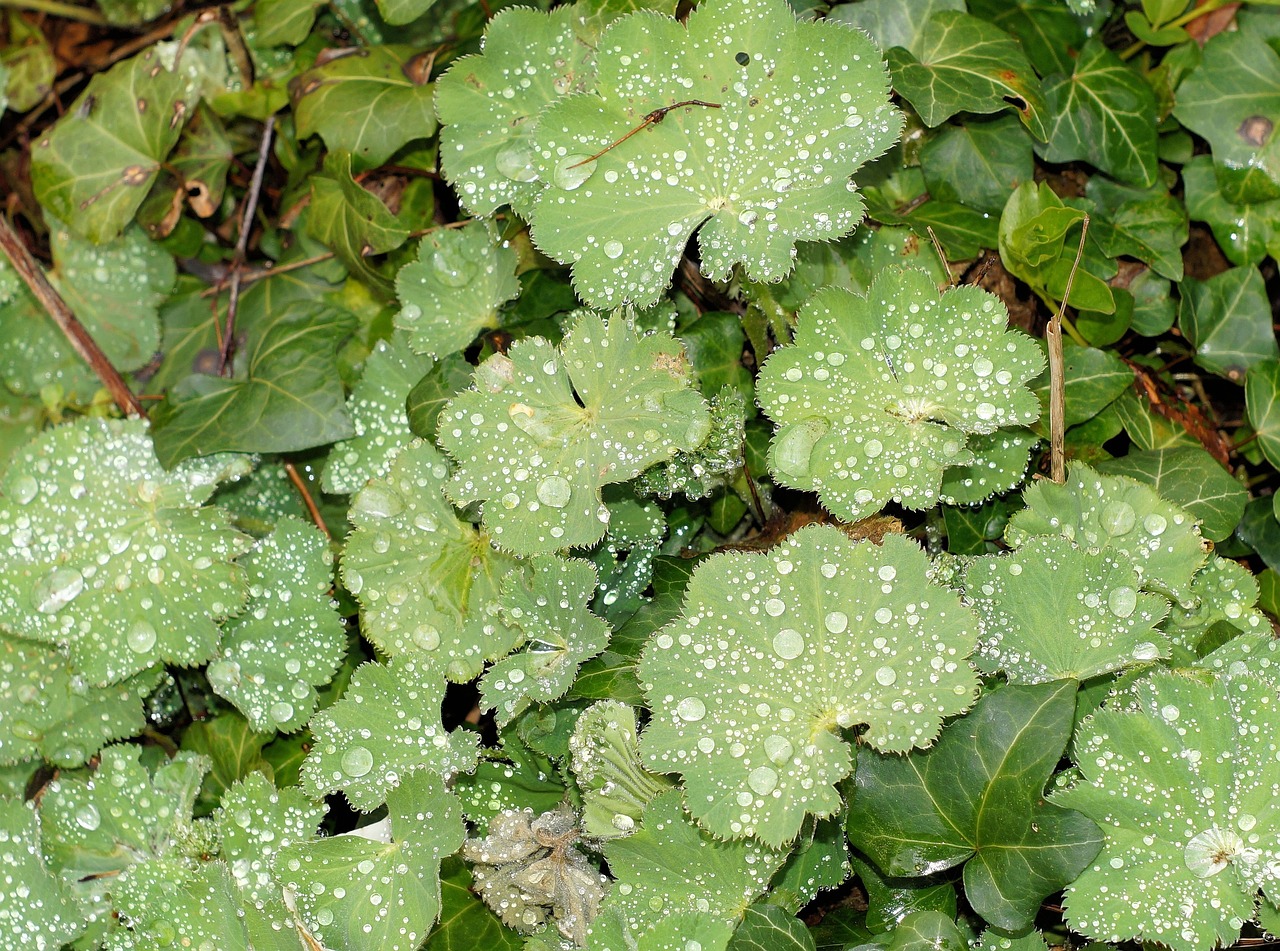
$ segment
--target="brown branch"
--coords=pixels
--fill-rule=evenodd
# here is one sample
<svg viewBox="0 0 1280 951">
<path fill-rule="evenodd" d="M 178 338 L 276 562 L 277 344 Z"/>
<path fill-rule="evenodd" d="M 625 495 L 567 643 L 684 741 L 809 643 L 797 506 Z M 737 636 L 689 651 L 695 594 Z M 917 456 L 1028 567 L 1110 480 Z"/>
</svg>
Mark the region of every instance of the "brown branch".
<svg viewBox="0 0 1280 951">
<path fill-rule="evenodd" d="M 326 538 L 332 538 L 329 530 L 305 482 L 293 464 L 289 462 L 284 462 L 284 468 L 289 479 L 299 493 L 306 508 L 313 522 Z"/>
<path fill-rule="evenodd" d="M 1082 257 L 1090 222 L 1089 216 L 1085 214 L 1082 221 L 1082 232 L 1076 255 L 1058 309 L 1045 329 L 1050 373 L 1050 440 L 1051 478 L 1059 484 L 1065 483 L 1065 363 L 1062 336 L 1063 316 Z"/>
<path fill-rule="evenodd" d="M 146 411 L 121 376 L 49 281 L 41 268 L 6 218 L 0 216 L 0 247 L 20 276 L 80 357 L 85 360 L 101 381 L 119 408 L 127 415 L 146 417 Z"/>
<path fill-rule="evenodd" d="M 721 108 L 721 104 L 701 100 L 691 99 L 682 101 L 656 109 L 647 114 L 637 126 L 609 145 L 592 155 L 568 167 L 568 169 L 574 169 L 595 161 L 608 152 L 616 148 L 644 129 L 661 123 L 671 111 L 684 107 L 697 106 L 717 109 Z"/>
</svg>

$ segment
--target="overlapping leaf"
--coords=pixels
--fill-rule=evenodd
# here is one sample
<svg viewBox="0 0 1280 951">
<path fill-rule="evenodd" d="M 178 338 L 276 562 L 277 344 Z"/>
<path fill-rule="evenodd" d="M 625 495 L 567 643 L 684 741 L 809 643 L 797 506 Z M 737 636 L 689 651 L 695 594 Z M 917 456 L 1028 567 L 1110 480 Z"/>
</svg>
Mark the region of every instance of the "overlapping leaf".
<svg viewBox="0 0 1280 951">
<path fill-rule="evenodd" d="M 42 855 L 39 825 L 35 808 L 19 799 L 3 798 L 0 803 L 0 843 L 7 858 L 5 870 L 0 875 L 0 950 L 5 951 L 24 951 L 28 949 L 57 948 L 74 940 L 83 932 L 85 924 L 64 883 L 51 873 Z"/>
<path fill-rule="evenodd" d="M 1224 271 L 1204 281 L 1187 279 L 1180 286 L 1179 327 L 1195 349 L 1196 362 L 1206 369 L 1238 383 L 1242 382 L 1250 366 L 1278 357 L 1280 353 L 1271 325 L 1269 302 L 1261 275 L 1255 267 L 1242 267 Z"/>
</svg>

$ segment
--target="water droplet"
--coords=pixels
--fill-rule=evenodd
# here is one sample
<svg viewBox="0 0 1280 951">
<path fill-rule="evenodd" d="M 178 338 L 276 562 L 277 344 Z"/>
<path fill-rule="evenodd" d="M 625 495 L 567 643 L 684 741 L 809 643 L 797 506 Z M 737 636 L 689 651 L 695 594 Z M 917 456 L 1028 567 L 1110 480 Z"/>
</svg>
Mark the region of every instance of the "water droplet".
<svg viewBox="0 0 1280 951">
<path fill-rule="evenodd" d="M 623 244 L 616 240 L 610 240 L 603 245 L 603 251 L 606 256 L 611 259 L 617 259 L 623 254 L 624 248 Z"/>
<path fill-rule="evenodd" d="M 1112 537 L 1125 535 L 1133 529 L 1136 523 L 1136 514 L 1132 506 L 1125 502 L 1119 501 L 1113 501 L 1103 508 L 1100 519 L 1102 527 Z"/>
<path fill-rule="evenodd" d="M 136 653 L 141 654 L 147 653 L 155 646 L 157 639 L 157 632 L 154 626 L 145 620 L 139 619 L 131 624 L 126 635 L 126 642 L 129 648 Z"/>
<path fill-rule="evenodd" d="M 400 498 L 377 483 L 373 483 L 367 486 L 358 493 L 352 505 L 352 513 L 361 516 L 370 516 L 374 518 L 390 518 L 402 511 L 403 504 Z"/>
<path fill-rule="evenodd" d="M 1137 604 L 1137 595 L 1134 589 L 1128 586 L 1121 586 L 1111 591 L 1108 597 L 1108 605 L 1112 613 L 1121 618 L 1127 618 L 1133 614 Z"/>
<path fill-rule="evenodd" d="M 802 635 L 794 629 L 787 628 L 778 632 L 773 638 L 772 645 L 774 651 L 777 656 L 785 660 L 795 659 L 805 650 L 805 643 Z"/>
<path fill-rule="evenodd" d="M 515 139 L 502 147 L 495 156 L 495 163 L 498 171 L 507 178 L 520 182 L 532 182 L 537 180 L 537 172 L 534 166 L 534 153 L 525 139 Z"/>
<path fill-rule="evenodd" d="M 1243 850 L 1244 842 L 1234 831 L 1221 829 L 1214 827 L 1195 836 L 1187 842 L 1183 856 L 1186 867 L 1194 874 L 1201 878 L 1208 878 L 1220 872 L 1230 864 L 1233 858 Z"/>
<path fill-rule="evenodd" d="M 369 750 L 361 746 L 354 746 L 345 752 L 341 759 L 341 767 L 344 773 L 354 778 L 358 778 L 367 774 L 372 770 L 374 761 L 373 757 Z"/>
<path fill-rule="evenodd" d="M 571 486 L 567 480 L 559 476 L 549 476 L 539 482 L 536 488 L 537 497 L 543 504 L 555 508 L 563 508 L 569 503 L 571 496 Z"/>
<path fill-rule="evenodd" d="M 284 723 L 290 720 L 294 714 L 294 708 L 292 704 L 282 701 L 277 701 L 270 706 L 269 713 L 272 719 L 277 723 Z"/>
<path fill-rule="evenodd" d="M 891 667 L 885 666 L 877 669 L 875 673 L 875 678 L 878 683 L 884 686 L 890 686 L 896 682 L 897 676 L 896 670 Z"/>
<path fill-rule="evenodd" d="M 764 745 L 766 754 L 771 761 L 780 765 L 785 765 L 791 758 L 794 751 L 792 743 L 784 737 L 774 734 L 766 738 Z"/>
<path fill-rule="evenodd" d="M 696 722 L 702 720 L 706 714 L 706 708 L 704 702 L 698 697 L 686 697 L 679 702 L 676 709 L 676 713 L 679 718 L 688 722 Z"/>
<path fill-rule="evenodd" d="M 39 485 L 35 478 L 29 475 L 23 475 L 14 480 L 9 493 L 12 499 L 19 504 L 25 505 L 31 502 L 39 492 Z"/>
<path fill-rule="evenodd" d="M 1148 642 L 1143 642 L 1135 647 L 1133 653 L 1134 660 L 1145 661 L 1149 661 L 1157 659 L 1160 655 L 1159 649 L 1154 643 Z"/>
<path fill-rule="evenodd" d="M 1163 516 L 1153 513 L 1144 518 L 1143 525 L 1146 531 L 1153 536 L 1158 536 L 1166 530 L 1167 526 L 1167 521 Z"/>
<path fill-rule="evenodd" d="M 415 645 L 424 650 L 434 650 L 440 645 L 440 633 L 436 628 L 426 625 L 422 625 L 414 629 L 411 638 Z"/>
<path fill-rule="evenodd" d="M 748 786 L 759 795 L 767 795 L 775 789 L 778 781 L 778 774 L 773 768 L 762 766 L 752 770 L 748 777 Z"/>
<path fill-rule="evenodd" d="M 438 280 L 443 284 L 452 287 L 465 287 L 475 278 L 481 263 L 473 256 L 464 252 L 462 248 L 450 242 L 445 244 L 452 236 L 442 239 L 433 252 L 430 259 Z"/>
<path fill-rule="evenodd" d="M 42 613 L 51 614 L 58 612 L 83 591 L 85 582 L 81 572 L 73 568 L 64 566 L 54 569 L 34 585 L 33 600 L 36 610 Z"/>
<path fill-rule="evenodd" d="M 598 163 L 583 154 L 570 154 L 559 161 L 553 171 L 552 180 L 556 186 L 565 190 L 573 190 L 578 188 L 594 174 Z"/>
<path fill-rule="evenodd" d="M 99 828 L 101 821 L 101 817 L 97 808 L 91 803 L 86 803 L 75 811 L 75 820 L 79 826 L 88 831 L 93 831 Z"/>
</svg>

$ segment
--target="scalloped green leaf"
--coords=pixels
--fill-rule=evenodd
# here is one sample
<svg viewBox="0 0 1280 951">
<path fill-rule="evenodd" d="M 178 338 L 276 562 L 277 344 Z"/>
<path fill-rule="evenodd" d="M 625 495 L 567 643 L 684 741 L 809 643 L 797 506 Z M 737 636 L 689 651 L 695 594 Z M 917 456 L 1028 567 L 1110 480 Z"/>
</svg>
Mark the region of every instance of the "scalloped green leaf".
<svg viewBox="0 0 1280 951">
<path fill-rule="evenodd" d="M 309 725 L 315 741 L 302 770 L 302 786 L 317 798 L 340 789 L 355 808 L 369 812 L 389 799 L 396 789 L 421 773 L 429 773 L 441 780 L 457 772 L 471 770 L 476 762 L 478 734 L 465 730 L 446 731 L 442 724 L 440 711 L 445 687 L 445 678 L 430 665 L 414 658 L 397 658 L 386 665 L 367 663 L 357 669 L 340 701 L 316 714 Z"/>
<path fill-rule="evenodd" d="M 983 466 L 968 447 L 969 435 L 989 435 L 1004 427 L 1026 426 L 1039 418 L 1039 401 L 1025 384 L 1043 368 L 1043 357 L 1030 337 L 1007 329 L 1007 312 L 997 297 L 976 287 L 962 286 L 941 293 L 923 270 L 882 270 L 864 297 L 836 287 L 819 291 L 802 309 L 794 345 L 776 350 L 762 367 L 757 400 L 779 428 L 770 446 L 770 468 L 782 484 L 817 492 L 825 508 L 850 522 L 874 513 L 892 499 L 916 510 L 937 504 L 944 470 L 954 466 Z"/>
<path fill-rule="evenodd" d="M 348 516 L 355 528 L 347 542 L 341 569 L 342 581 L 361 606 L 362 634 L 389 655 L 410 654 L 431 662 L 453 680 L 461 682 L 475 678 L 487 660 L 503 658 L 519 641 L 519 631 L 500 616 L 498 605 L 502 580 L 510 574 L 521 575 L 529 569 L 494 548 L 487 533 L 460 519 L 443 494 L 449 470 L 439 452 L 428 442 L 416 442 L 397 455 L 386 477 L 369 483 L 354 499 Z"/>
<path fill-rule="evenodd" d="M 0 600 L 3 628 L 20 637 L 63 646 L 75 666 L 93 684 L 123 681 L 162 660 L 184 667 L 203 663 L 215 652 L 221 635 L 216 622 L 240 611 L 246 594 L 242 570 L 231 563 L 247 546 L 247 539 L 232 530 L 220 509 L 200 506 L 211 495 L 220 472 L 204 461 L 167 472 L 158 463 L 145 422 L 86 419 L 45 432 L 18 454 L 0 482 L 0 525 L 5 541 L 0 551 Z"/>
<path fill-rule="evenodd" d="M 393 323 L 406 334 L 412 350 L 440 358 L 469 347 L 481 332 L 498 327 L 498 308 L 520 295 L 521 285 L 516 275 L 517 255 L 489 223 L 469 222 L 462 228 L 438 229 L 421 238 L 416 260 L 399 269 L 395 287 L 402 306 Z"/>
<path fill-rule="evenodd" d="M 889 876 L 923 876 L 964 864 L 964 894 L 978 915 L 996 927 L 1019 932 L 1031 924 L 1044 899 L 1073 880 L 1097 854 L 1102 836 L 1094 824 L 1079 813 L 1044 803 L 1045 788 L 1070 738 L 1074 721 L 1076 684 L 1062 683 L 1031 686 L 1007 686 L 983 696 L 967 716 L 945 729 L 934 747 L 901 758 L 860 750 L 848 823 L 849 839 Z"/>
<path fill-rule="evenodd" d="M 969 447 L 975 456 L 973 464 L 949 467 L 943 472 L 938 499 L 946 505 L 971 505 L 984 502 L 996 495 L 1004 494 L 1019 486 L 1025 479 L 1033 451 L 1041 441 L 1041 437 L 1028 429 L 1018 428 L 998 431 L 991 434 L 970 436 Z"/>
<path fill-rule="evenodd" d="M 0 875 L 0 951 L 27 951 L 59 948 L 80 936 L 85 927 L 82 914 L 63 883 L 48 868 L 41 850 L 39 823 L 35 807 L 19 799 L 0 798 L 0 846 L 5 856 L 5 869 Z"/>
<path fill-rule="evenodd" d="M 532 562 L 532 575 L 509 575 L 504 583 L 499 607 L 510 624 L 521 632 L 525 647 L 492 665 L 480 682 L 482 709 L 493 709 L 498 726 L 504 726 L 535 702 L 551 702 L 567 693 L 581 664 L 607 647 L 611 627 L 587 607 L 596 588 L 597 572 L 588 561 L 543 557 Z"/>
<path fill-rule="evenodd" d="M 221 951 L 257 951 L 250 944 L 235 888 L 227 864 L 220 862 L 204 862 L 179 854 L 172 854 L 133 865 L 123 871 L 112 884 L 111 896 L 115 911 L 129 931 L 112 934 L 107 943 L 107 951 L 118 951 L 175 945 L 180 948 L 216 947 Z"/>
<path fill-rule="evenodd" d="M 682 774 L 692 815 L 710 832 L 729 839 L 752 835 L 776 847 L 796 837 L 807 814 L 826 816 L 841 808 L 836 784 L 852 771 L 852 753 L 842 731 L 866 723 L 864 740 L 879 750 L 899 752 L 932 744 L 945 717 L 963 712 L 972 704 L 978 680 L 966 659 L 975 647 L 979 623 L 956 594 L 930 583 L 928 558 L 911 540 L 887 535 L 882 546 L 855 543 L 832 526 L 807 526 L 767 554 L 717 554 L 698 565 L 689 583 L 682 616 L 653 637 L 645 648 L 638 670 L 654 716 L 640 745 L 648 768 Z"/>
<path fill-rule="evenodd" d="M 1146 451 L 1131 451 L 1124 456 L 1099 464 L 1099 471 L 1105 474 L 1124 475 L 1150 485 L 1164 498 L 1180 506 L 1199 520 L 1202 536 L 1214 542 L 1220 542 L 1229 537 L 1241 520 L 1248 497 L 1248 491 L 1233 475 L 1203 449 L 1197 446 Z"/>
<path fill-rule="evenodd" d="M 556 101 L 537 118 L 534 165 L 545 186 L 532 215 L 532 237 L 540 249 L 563 263 L 572 263 L 575 290 L 590 305 L 605 308 L 628 302 L 644 307 L 659 300 L 690 237 L 698 230 L 701 266 L 706 276 L 724 281 L 739 263 L 753 281 L 777 281 L 792 270 L 796 241 L 828 240 L 850 233 L 863 215 L 863 204 L 848 176 L 893 145 L 903 122 L 888 98 L 888 75 L 873 44 L 861 31 L 837 22 L 799 22 L 783 0 L 715 0 L 699 5 L 684 24 L 642 11 L 614 22 L 598 41 L 601 55 L 593 92 Z"/>
<path fill-rule="evenodd" d="M 292 517 L 281 518 L 272 533 L 238 562 L 246 571 L 251 596 L 242 615 L 226 623 L 221 651 L 206 671 L 210 685 L 244 714 L 252 729 L 260 733 L 291 732 L 304 726 L 317 704 L 316 688 L 328 684 L 341 662 L 347 647 L 346 629 L 329 593 L 332 583 L 332 555 L 328 541 L 314 526 Z"/>
<path fill-rule="evenodd" d="M 1165 598 L 1140 591 L 1139 575 L 1125 553 L 1109 549 L 1084 549 L 1060 536 L 1033 537 L 1009 554 L 981 557 L 970 564 L 964 576 L 965 596 L 984 622 L 985 632 L 973 661 L 986 674 L 1003 671 L 1012 684 L 1036 684 L 1065 679 L 1081 681 L 1168 656 L 1170 648 L 1166 637 L 1156 627 L 1170 610 Z"/>
<path fill-rule="evenodd" d="M 1252 633 L 1271 630 L 1271 624 L 1257 607 L 1260 593 L 1258 579 L 1240 563 L 1215 555 L 1193 579 L 1190 590 L 1192 598 L 1184 604 L 1175 603 L 1162 627 L 1177 644 L 1203 655 L 1207 640 L 1218 634 Z"/>
<path fill-rule="evenodd" d="M 648 804 L 670 787 L 671 781 L 666 777 L 649 772 L 641 765 L 635 709 L 626 704 L 615 701 L 604 701 L 590 706 L 579 715 L 569 744 L 572 756 L 572 773 L 583 800 L 583 827 L 586 834 L 600 838 L 612 838 L 632 832 Z"/>
<path fill-rule="evenodd" d="M 690 500 L 704 499 L 729 483 L 731 475 L 743 467 L 746 401 L 740 392 L 726 384 L 709 401 L 711 428 L 705 444 L 693 452 L 679 451 L 670 462 L 660 464 L 643 473 L 632 483 L 636 493 L 666 499 L 677 493 Z"/>
<path fill-rule="evenodd" d="M 482 503 L 483 524 L 497 545 L 513 553 L 531 555 L 594 544 L 603 537 L 610 518 L 600 493 L 605 485 L 631 480 L 652 465 L 670 460 L 676 452 L 697 450 L 709 436 L 710 420 L 706 402 L 692 385 L 692 373 L 679 340 L 660 332 L 641 337 L 621 315 L 606 321 L 590 311 L 580 315 L 558 348 L 538 336 L 516 342 L 506 355 L 494 354 L 476 370 L 473 387 L 453 399 L 441 414 L 439 443 L 458 464 L 447 490 L 457 504 Z"/>
</svg>

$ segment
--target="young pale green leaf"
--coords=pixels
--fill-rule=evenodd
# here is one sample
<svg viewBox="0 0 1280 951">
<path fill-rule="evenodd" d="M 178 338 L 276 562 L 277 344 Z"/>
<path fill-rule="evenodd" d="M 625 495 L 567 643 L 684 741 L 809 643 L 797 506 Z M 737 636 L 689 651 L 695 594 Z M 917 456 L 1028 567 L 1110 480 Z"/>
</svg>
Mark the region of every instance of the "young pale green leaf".
<svg viewBox="0 0 1280 951">
<path fill-rule="evenodd" d="M 201 505 L 214 490 L 217 464 L 204 462 L 165 472 L 158 463 L 145 422 L 87 418 L 43 433 L 16 457 L 0 483 L 0 526 L 6 528 L 0 554 L 0 603 L 4 607 L 3 628 L 20 637 L 63 646 L 77 669 L 94 685 L 120 682 L 163 660 L 184 667 L 208 661 L 219 643 L 218 621 L 238 612 L 245 598 L 243 574 L 231 561 L 247 548 L 247 539 L 230 529 L 222 511 Z"/>
<path fill-rule="evenodd" d="M 808 526 L 767 554 L 719 554 L 698 565 L 688 586 L 683 616 L 657 634 L 645 648 L 639 670 L 654 715 L 641 744 L 649 768 L 683 774 L 691 813 L 705 828 L 722 837 L 755 836 L 776 847 L 796 837 L 807 814 L 829 815 L 841 806 L 836 784 L 852 770 L 851 751 L 841 731 L 863 723 L 869 727 L 864 739 L 877 749 L 899 752 L 932 744 L 944 717 L 964 712 L 972 703 L 977 679 L 966 659 L 975 645 L 978 623 L 956 594 L 930 584 L 928 558 L 911 540 L 887 535 L 882 546 L 855 543 L 831 526 Z"/>
<path fill-rule="evenodd" d="M 417 260 L 401 267 L 396 279 L 396 291 L 402 306 L 394 325 L 406 334 L 412 350 L 440 357 L 468 348 L 481 332 L 498 327 L 498 311 L 502 304 L 520 295 L 520 281 L 515 275 L 517 260 L 515 251 L 499 239 L 491 225 L 475 222 L 458 229 L 439 229 L 423 237 L 419 245 Z"/>
<path fill-rule="evenodd" d="M 706 498 L 729 483 L 731 475 L 742 468 L 745 433 L 745 399 L 738 390 L 726 385 L 708 401 L 712 429 L 704 445 L 692 452 L 680 451 L 669 462 L 658 465 L 641 474 L 632 484 L 636 493 L 666 499 L 677 493 L 692 501 Z"/>
<path fill-rule="evenodd" d="M 1190 589 L 1192 599 L 1184 604 L 1175 603 L 1162 627 L 1176 643 L 1199 654 L 1205 653 L 1201 645 L 1221 631 L 1234 637 L 1237 632 L 1255 633 L 1270 630 L 1271 624 L 1258 609 L 1259 584 L 1250 570 L 1237 562 L 1215 555 L 1193 579 Z M 1221 623 L 1227 627 L 1215 629 Z"/>
<path fill-rule="evenodd" d="M 1060 536 L 1033 537 L 1008 555 L 980 557 L 966 569 L 964 584 L 966 596 L 984 622 L 985 633 L 973 662 L 988 675 L 1003 670 L 1011 683 L 1034 684 L 1066 679 L 1081 681 L 1168 656 L 1170 644 L 1156 626 L 1170 610 L 1165 598 L 1140 591 L 1139 575 L 1125 553 L 1109 549 L 1084 549 Z"/>
<path fill-rule="evenodd" d="M 314 527 L 290 516 L 280 520 L 272 533 L 238 563 L 246 570 L 251 596 L 243 614 L 226 624 L 221 651 L 206 672 L 211 687 L 243 713 L 256 732 L 291 732 L 304 726 L 317 703 L 316 687 L 327 684 L 343 659 L 347 640 L 344 625 L 328 592 L 332 584 L 332 557 L 327 539 Z"/>
<path fill-rule="evenodd" d="M 280 849 L 275 859 L 275 875 L 283 884 L 285 905 L 294 909 L 315 943 L 303 947 L 341 948 L 345 951 L 416 951 L 436 921 L 440 910 L 440 863 L 462 845 L 466 835 L 457 798 L 447 791 L 439 777 L 420 772 L 404 777 L 404 783 L 386 794 L 390 839 L 367 838 L 357 832 L 299 843 Z M 389 706 L 383 713 L 383 724 L 393 708 Z"/>
<path fill-rule="evenodd" d="M 1104 474 L 1123 475 L 1152 486 L 1160 496 L 1180 506 L 1199 521 L 1202 535 L 1213 542 L 1220 542 L 1229 537 L 1241 520 L 1248 497 L 1247 490 L 1216 460 L 1201 447 L 1166 449 L 1144 452 L 1132 450 L 1124 456 L 1099 464 L 1099 471 Z"/>
<path fill-rule="evenodd" d="M 1012 516 L 1004 537 L 1009 545 L 1017 549 L 1034 536 L 1060 535 L 1087 550 L 1111 549 L 1123 554 L 1136 570 L 1142 589 L 1164 594 L 1174 600 L 1187 600 L 1191 578 L 1205 563 L 1211 546 L 1204 540 L 1194 519 L 1184 510 L 1160 497 L 1151 487 L 1124 476 L 1101 475 L 1081 462 L 1072 465 L 1065 485 L 1040 480 L 1028 486 L 1022 496 L 1027 507 Z"/>
<path fill-rule="evenodd" d="M 163 676 L 157 667 L 104 689 L 88 685 L 85 676 L 74 669 L 63 655 L 50 648 L 0 634 L 0 763 L 12 764 L 38 755 L 62 769 L 78 767 L 100 750 L 105 743 L 139 734 L 146 725 L 142 702 Z"/>
<path fill-rule="evenodd" d="M 886 51 L 895 88 L 916 110 L 927 126 L 936 127 L 958 112 L 991 113 L 1011 107 L 1036 139 L 1047 139 L 1047 112 L 1039 81 L 1017 42 L 1000 27 L 958 10 L 938 10 L 925 25 L 918 41 L 919 56 L 900 48 Z"/>
<path fill-rule="evenodd" d="M 493 548 L 488 535 L 459 518 L 442 491 L 449 471 L 439 452 L 427 442 L 417 442 L 397 455 L 387 476 L 366 486 L 354 499 L 348 515 L 355 529 L 349 538 L 342 560 L 342 580 L 361 605 L 362 634 L 386 653 L 417 655 L 459 683 L 475 678 L 487 660 L 496 660 L 508 654 L 520 639 L 519 630 L 498 614 L 499 590 L 504 578 L 528 571 L 522 564 Z"/>
<path fill-rule="evenodd" d="M 546 184 L 532 216 L 533 240 L 548 255 L 573 266 L 574 289 L 588 304 L 607 309 L 629 301 L 643 307 L 658 301 L 691 235 L 698 229 L 702 271 L 716 280 L 726 280 L 739 263 L 752 281 L 776 281 L 792 270 L 796 241 L 827 240 L 849 233 L 861 218 L 864 205 L 848 179 L 861 165 L 884 152 L 895 141 L 903 120 L 888 98 L 888 76 L 872 43 L 862 32 L 837 22 L 799 22 L 782 0 L 714 0 L 699 6 L 684 24 L 641 11 L 614 22 L 601 38 L 597 78 L 593 93 L 560 99 L 538 117 L 534 168 Z"/>
<path fill-rule="evenodd" d="M 440 418 L 440 444 L 459 465 L 447 490 L 457 504 L 483 503 L 483 525 L 498 546 L 518 554 L 550 553 L 563 548 L 593 545 L 603 537 L 610 518 L 601 496 L 603 486 L 632 479 L 652 465 L 669 460 L 678 451 L 694 451 L 706 441 L 711 426 L 706 402 L 692 386 L 690 368 L 680 343 L 665 332 L 642 337 L 619 315 L 606 322 L 594 313 L 582 312 L 558 349 L 538 336 L 515 343 L 506 355 L 496 353 L 476 370 L 474 387 L 451 400 Z"/>
<path fill-rule="evenodd" d="M 1276 736 L 1280 729 L 1276 688 L 1245 670 L 1219 680 L 1192 672 L 1160 673 L 1127 689 L 1083 722 L 1073 745 L 1082 780 L 1050 797 L 1054 803 L 1081 811 L 1103 827 L 1104 846 L 1096 861 L 1068 887 L 1064 903 L 1068 923 L 1079 933 L 1105 941 L 1151 940 L 1177 951 L 1198 951 L 1219 943 L 1226 947 L 1238 939 L 1242 923 L 1254 917 L 1254 898 L 1260 887 L 1275 898 L 1280 868 L 1276 788 L 1280 780 Z"/>
<path fill-rule="evenodd" d="M 426 772 L 441 781 L 457 772 L 475 768 L 478 734 L 461 730 L 449 732 L 442 726 L 440 709 L 445 687 L 444 677 L 428 664 L 412 658 L 398 658 L 385 665 L 367 662 L 356 671 L 341 700 L 317 714 L 309 725 L 315 741 L 302 770 L 303 788 L 318 798 L 340 789 L 355 808 L 371 812 L 411 778 Z"/>
<path fill-rule="evenodd" d="M 964 894 L 977 914 L 996 927 L 1019 932 L 1032 923 L 1043 899 L 1072 881 L 1098 853 L 1102 838 L 1096 826 L 1079 813 L 1044 803 L 1045 788 L 1070 738 L 1074 720 L 1076 684 L 1069 682 L 1031 686 L 1007 686 L 983 696 L 968 715 L 943 731 L 935 747 L 903 757 L 888 756 L 863 748 L 859 754 L 848 824 L 850 840 L 891 876 L 927 875 L 964 863 Z"/>
<path fill-rule="evenodd" d="M 609 640 L 610 626 L 587 608 L 596 585 L 597 573 L 590 563 L 577 559 L 565 559 L 549 556 L 533 560 L 531 575 L 511 574 L 504 580 L 499 605 L 509 624 L 521 633 L 525 648 L 493 664 L 481 679 L 482 709 L 494 709 L 498 725 L 503 727 L 532 703 L 557 700 L 568 691 L 581 664 L 604 649 Z"/>
<path fill-rule="evenodd" d="M 42 951 L 59 948 L 75 940 L 86 929 L 82 914 L 64 884 L 49 869 L 42 854 L 39 824 L 34 806 L 16 798 L 0 798 L 0 845 L 6 858 L 4 871 L 0 875 L 0 951 Z"/>
<path fill-rule="evenodd" d="M 386 477 L 395 454 L 414 440 L 407 409 L 408 396 L 415 386 L 434 366 L 432 359 L 414 354 L 403 335 L 396 333 L 388 340 L 378 340 L 365 363 L 364 370 L 347 403 L 347 409 L 355 435 L 337 443 L 331 451 L 322 474 L 322 485 L 325 492 L 336 494 L 354 494 L 373 479 Z"/>
<path fill-rule="evenodd" d="M 1201 367 L 1240 384 L 1251 366 L 1277 357 L 1280 353 L 1271 324 L 1270 302 L 1260 272 L 1254 267 L 1231 268 L 1204 281 L 1189 278 L 1180 285 L 1181 302 L 1178 323 L 1180 329 L 1195 349 L 1195 360 Z"/>
<path fill-rule="evenodd" d="M 992 434 L 1002 427 L 1024 426 L 1038 419 L 1039 403 L 1025 384 L 1040 372 L 1044 361 L 1033 340 L 1007 328 L 1007 312 L 997 297 L 973 286 L 958 287 L 941 294 L 924 271 L 895 269 L 879 273 L 865 297 L 833 287 L 822 290 L 803 309 L 794 346 L 776 350 L 762 368 L 757 399 L 779 428 L 770 446 L 770 468 L 782 484 L 817 492 L 826 509 L 850 521 L 872 514 L 892 499 L 916 510 L 935 505 L 944 469 L 951 466 L 983 465 L 967 447 L 969 434 Z"/>
<path fill-rule="evenodd" d="M 670 786 L 670 779 L 648 772 L 641 763 L 638 746 L 638 731 L 634 708 L 616 701 L 604 701 L 588 707 L 578 718 L 570 743 L 573 777 L 583 797 L 583 826 L 586 834 L 599 838 L 611 838 L 632 833 L 647 805 Z"/>
</svg>

